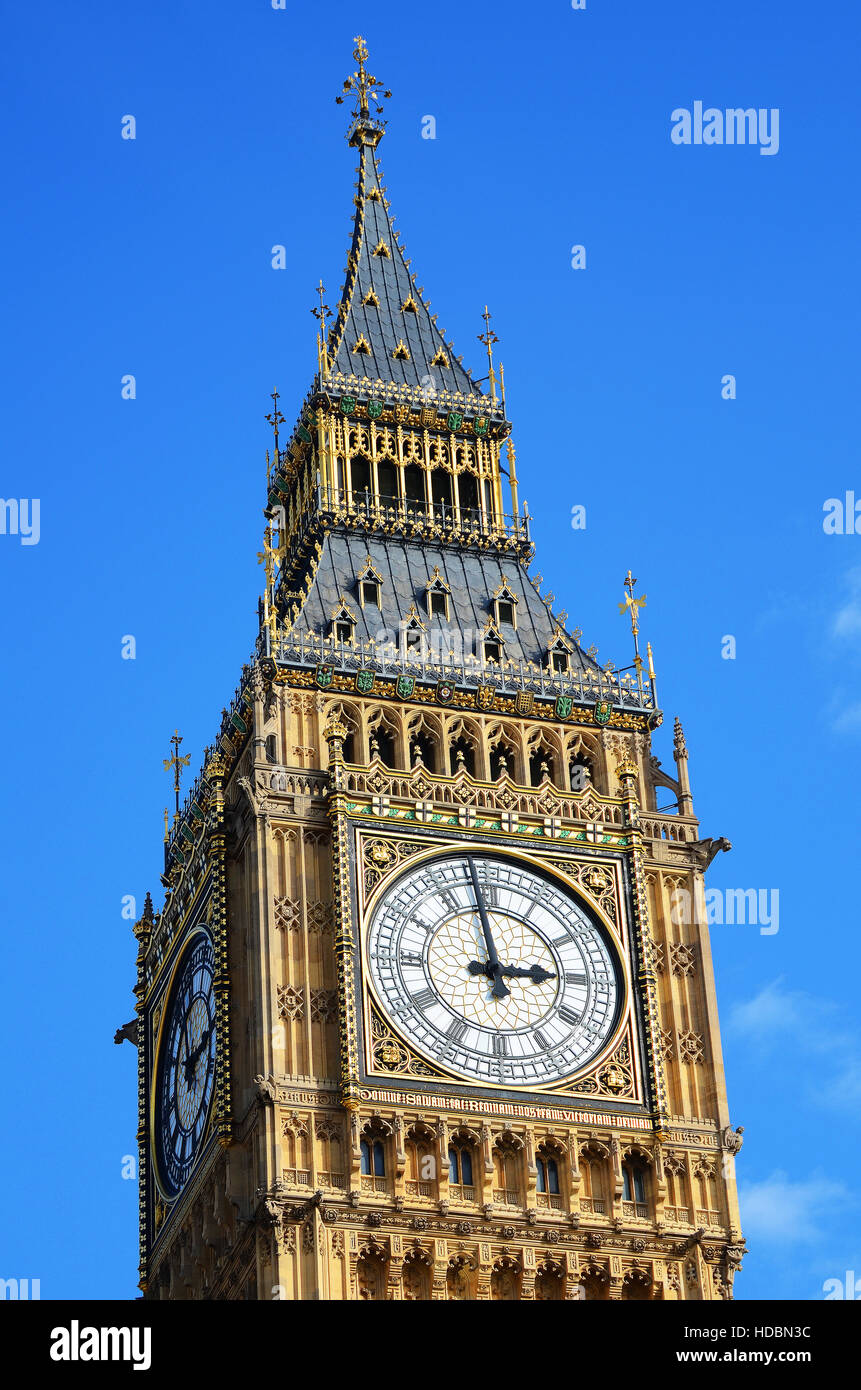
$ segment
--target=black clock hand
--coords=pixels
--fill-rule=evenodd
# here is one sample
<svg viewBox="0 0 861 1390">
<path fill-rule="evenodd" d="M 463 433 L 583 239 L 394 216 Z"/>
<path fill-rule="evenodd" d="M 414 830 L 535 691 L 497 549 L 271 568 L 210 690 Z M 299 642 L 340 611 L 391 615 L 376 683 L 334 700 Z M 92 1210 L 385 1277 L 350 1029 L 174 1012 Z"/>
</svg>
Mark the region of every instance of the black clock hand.
<svg viewBox="0 0 861 1390">
<path fill-rule="evenodd" d="M 535 983 L 542 983 L 549 979 L 554 978 L 553 973 L 546 970 L 537 963 L 529 967 L 523 967 L 507 965 L 500 965 L 497 972 L 504 977 L 529 978 Z M 489 973 L 487 965 L 473 960 L 468 967 L 471 974 Z"/>
<path fill-rule="evenodd" d="M 490 924 L 473 859 L 468 856 L 467 861 L 474 894 L 488 953 L 488 961 L 484 971 L 494 982 L 491 992 L 492 997 L 502 999 L 509 996 L 510 992 L 502 979 L 502 971 L 492 934 Z"/>
<path fill-rule="evenodd" d="M 197 1048 L 190 1053 L 185 1063 L 186 1075 L 187 1079 L 194 1074 L 199 1059 L 208 1044 L 212 1031 L 213 1027 L 211 1023 L 202 1036 L 201 1041 Z"/>
</svg>

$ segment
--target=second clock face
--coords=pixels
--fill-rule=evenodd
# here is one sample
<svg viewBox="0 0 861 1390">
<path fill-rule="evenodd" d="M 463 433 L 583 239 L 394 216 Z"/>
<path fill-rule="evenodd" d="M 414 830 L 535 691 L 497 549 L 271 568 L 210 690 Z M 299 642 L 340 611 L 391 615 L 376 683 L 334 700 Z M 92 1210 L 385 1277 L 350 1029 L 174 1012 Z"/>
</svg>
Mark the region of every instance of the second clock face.
<svg viewBox="0 0 861 1390">
<path fill-rule="evenodd" d="M 581 1070 L 602 1048 L 614 1030 L 622 995 L 620 965 L 601 928 L 573 895 L 516 860 L 480 854 L 433 859 L 405 875 L 384 895 L 375 912 L 367 936 L 368 969 L 378 1000 L 399 1031 L 433 1061 L 470 1079 L 517 1087 L 548 1084 Z"/>
</svg>

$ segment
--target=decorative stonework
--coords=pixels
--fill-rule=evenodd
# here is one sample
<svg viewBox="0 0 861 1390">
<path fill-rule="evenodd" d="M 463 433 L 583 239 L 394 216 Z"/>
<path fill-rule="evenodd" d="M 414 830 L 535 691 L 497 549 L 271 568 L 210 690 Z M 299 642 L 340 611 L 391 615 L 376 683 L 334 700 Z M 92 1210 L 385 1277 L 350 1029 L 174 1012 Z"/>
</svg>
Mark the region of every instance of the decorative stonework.
<svg viewBox="0 0 861 1390">
<path fill-rule="evenodd" d="M 672 973 L 679 977 L 688 977 L 694 973 L 696 961 L 693 949 L 685 944 L 673 943 L 670 948 L 670 957 Z"/>
<path fill-rule="evenodd" d="M 698 1064 L 703 1063 L 705 1055 L 704 1040 L 702 1035 L 692 1030 L 687 1030 L 678 1034 L 678 1044 L 680 1061 Z"/>
<path fill-rule="evenodd" d="M 303 988 L 290 985 L 276 987 L 277 1009 L 279 1017 L 288 1021 L 294 1021 L 304 1017 L 305 1004 Z"/>
</svg>

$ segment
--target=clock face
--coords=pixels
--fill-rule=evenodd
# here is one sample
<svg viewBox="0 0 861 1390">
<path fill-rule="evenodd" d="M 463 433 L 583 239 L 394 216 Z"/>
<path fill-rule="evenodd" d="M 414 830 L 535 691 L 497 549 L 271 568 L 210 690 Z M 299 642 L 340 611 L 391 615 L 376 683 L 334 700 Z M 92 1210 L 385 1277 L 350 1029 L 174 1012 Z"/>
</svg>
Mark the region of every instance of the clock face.
<svg viewBox="0 0 861 1390">
<path fill-rule="evenodd" d="M 155 1129 L 159 1176 L 166 1195 L 176 1196 L 187 1180 L 204 1137 L 214 1088 L 215 1070 L 215 1044 L 214 954 L 210 938 L 202 932 L 195 939 L 174 980 L 163 1026 L 155 1095 Z"/>
<path fill-rule="evenodd" d="M 368 970 L 378 1000 L 398 1030 L 432 1061 L 471 1080 L 511 1086 L 547 1085 L 581 1070 L 600 1051 L 615 1029 L 623 993 L 621 966 L 603 930 L 571 893 L 519 862 L 480 853 L 473 855 L 451 855 L 424 863 L 397 881 L 384 895 L 373 916 L 367 936 Z"/>
</svg>

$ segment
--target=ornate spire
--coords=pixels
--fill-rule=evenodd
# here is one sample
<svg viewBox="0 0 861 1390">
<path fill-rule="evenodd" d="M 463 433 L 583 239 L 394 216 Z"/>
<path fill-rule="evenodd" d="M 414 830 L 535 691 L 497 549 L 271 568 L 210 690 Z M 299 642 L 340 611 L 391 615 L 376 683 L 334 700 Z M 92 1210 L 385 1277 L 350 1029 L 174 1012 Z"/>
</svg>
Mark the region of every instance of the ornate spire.
<svg viewBox="0 0 861 1390">
<path fill-rule="evenodd" d="M 354 96 L 354 123 L 348 140 L 359 151 L 353 232 L 343 284 L 333 327 L 324 337 L 321 359 L 321 378 L 346 377 L 348 391 L 360 396 L 363 390 L 414 390 L 427 406 L 449 395 L 481 399 L 480 414 L 499 416 L 499 404 L 475 384 L 437 323 L 396 231 L 375 151 L 386 125 L 377 118 L 382 112 L 379 80 L 366 70 L 367 49 L 363 39 L 357 37 L 355 52 L 358 68 L 345 81 L 341 102 L 347 92 Z M 448 401 L 445 408 L 458 410 L 459 402 Z"/>
<path fill-rule="evenodd" d="M 354 94 L 355 102 L 352 113 L 355 120 L 348 136 L 350 143 L 357 146 L 368 144 L 375 147 L 384 134 L 386 122 L 372 119 L 370 107 L 373 103 L 376 116 L 381 116 L 384 109 L 380 101 L 389 99 L 392 94 L 390 90 L 383 90 L 383 84 L 373 75 L 367 72 L 365 65 L 368 57 L 368 50 L 363 36 L 357 36 L 354 41 L 356 45 L 352 53 L 358 65 L 357 70 L 344 80 L 342 92 L 335 101 L 342 105 L 348 92 Z"/>
</svg>

